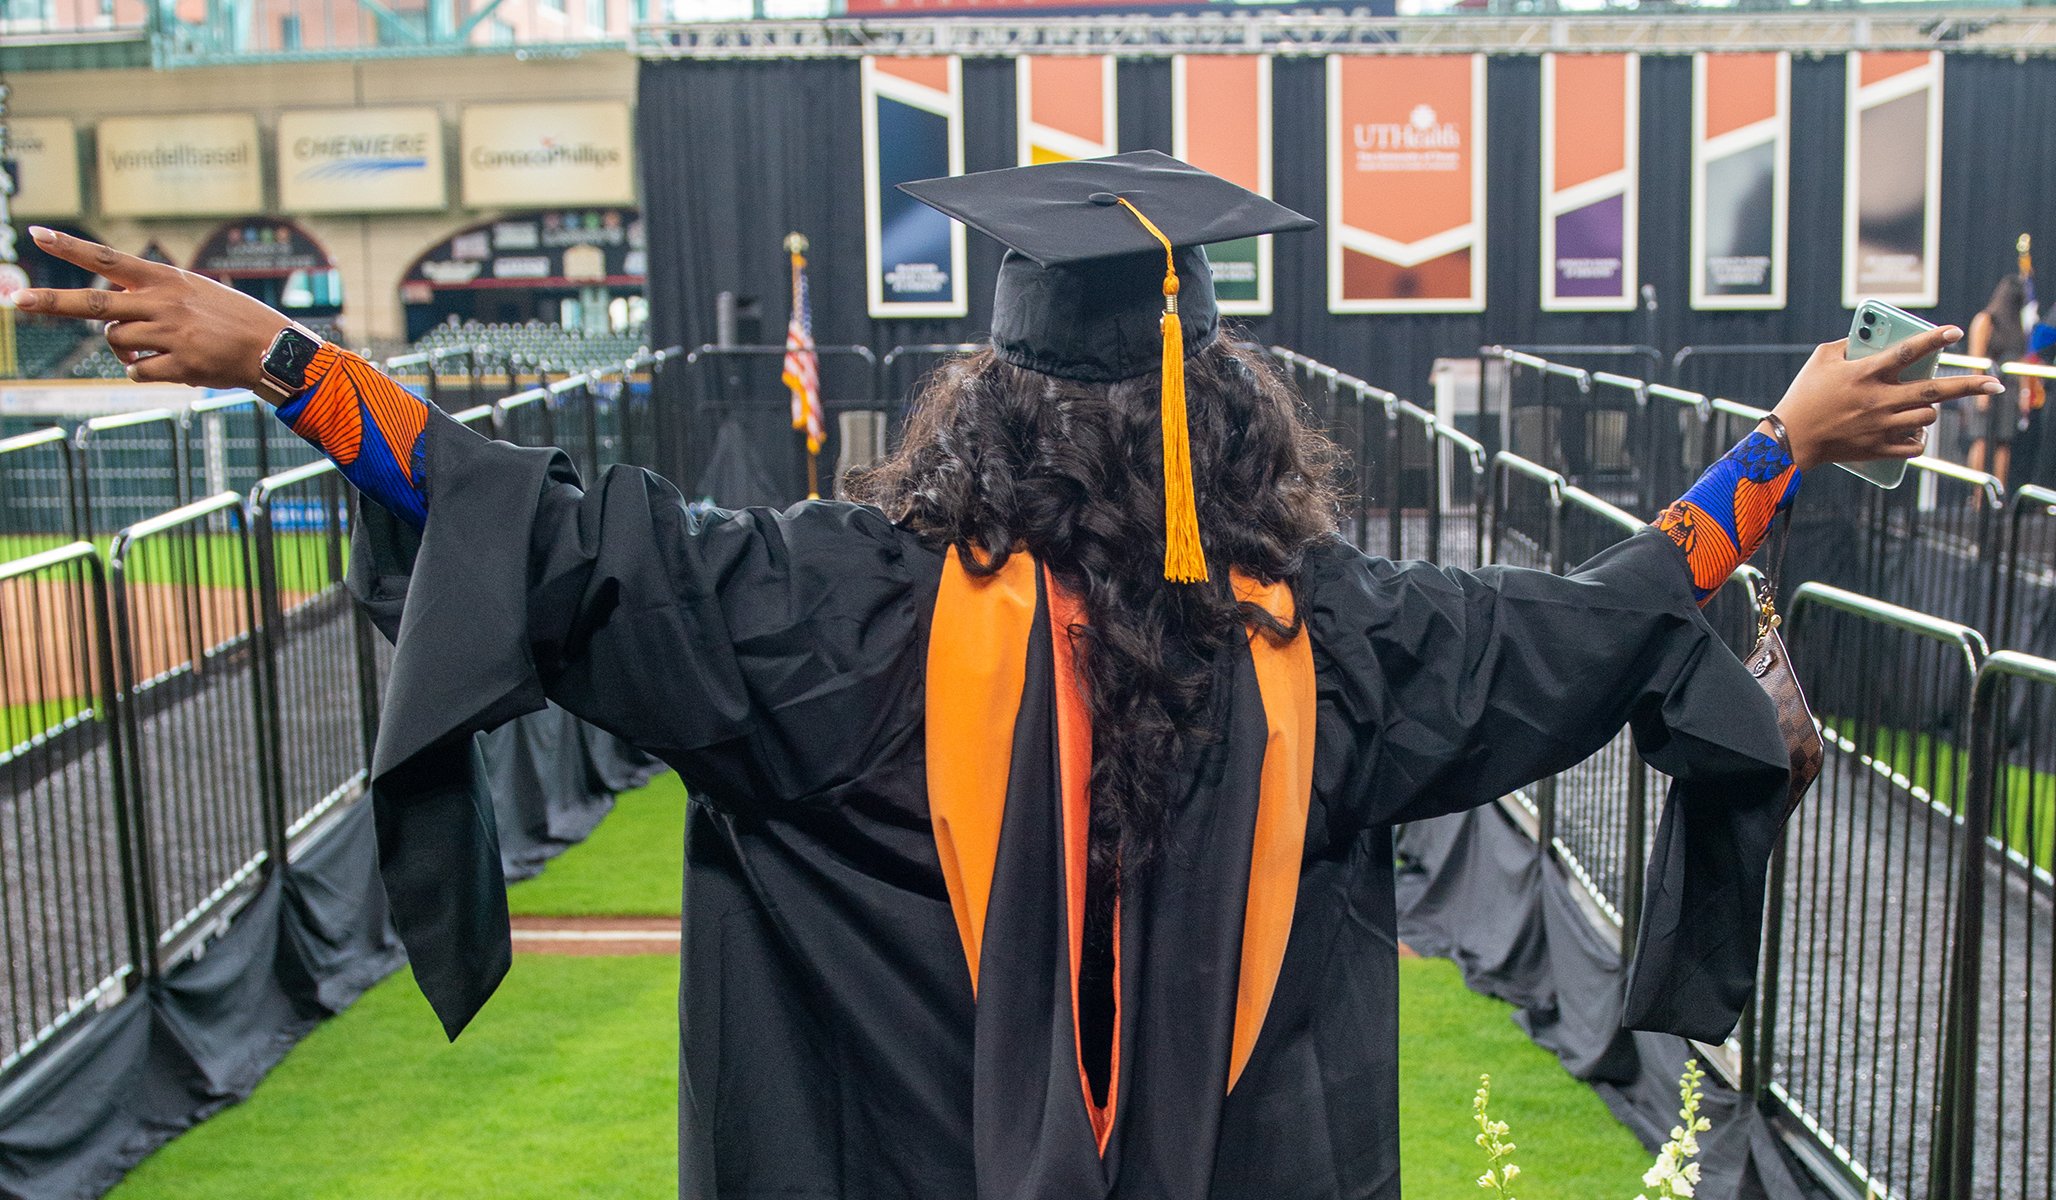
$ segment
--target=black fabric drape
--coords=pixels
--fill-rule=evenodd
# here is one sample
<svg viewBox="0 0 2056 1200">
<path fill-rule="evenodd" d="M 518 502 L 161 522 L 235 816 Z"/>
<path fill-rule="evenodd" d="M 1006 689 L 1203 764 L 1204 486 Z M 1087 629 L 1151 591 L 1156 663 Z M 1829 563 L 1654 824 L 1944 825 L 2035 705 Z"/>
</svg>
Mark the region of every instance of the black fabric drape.
<svg viewBox="0 0 2056 1200">
<path fill-rule="evenodd" d="M 1410 396 L 1422 396 L 1434 358 L 1472 353 L 1480 343 L 1643 343 L 1653 337 L 1667 353 L 1687 344 L 1810 343 L 1841 336 L 1849 320 L 1841 301 L 1845 60 L 1840 56 L 1792 62 L 1789 305 L 1769 312 L 1693 312 L 1688 304 L 1692 60 L 1682 55 L 1642 59 L 1640 276 L 1657 292 L 1657 313 L 1546 313 L 1539 310 L 1539 62 L 1533 57 L 1498 57 L 1488 63 L 1487 312 L 1473 315 L 1335 315 L 1327 312 L 1324 240 L 1319 234 L 1278 239 L 1275 314 L 1244 322 L 1255 336 L 1292 347 Z M 999 249 L 983 237 L 969 239 L 970 316 L 962 320 L 870 320 L 865 309 L 861 129 L 857 65 L 847 61 L 645 63 L 642 69 L 639 120 L 651 256 L 650 285 L 655 333 L 664 343 L 691 346 L 714 340 L 714 295 L 728 289 L 761 300 L 764 338 L 779 341 L 788 310 L 783 236 L 796 229 L 811 237 L 810 275 L 817 342 L 865 344 L 880 355 L 897 344 L 975 340 L 987 327 Z M 2014 238 L 2023 230 L 2056 247 L 2056 213 L 2043 202 L 2056 188 L 2056 127 L 2042 118 L 2044 98 L 2056 92 L 2056 62 L 1950 55 L 1945 69 L 1943 223 L 1939 320 L 1966 322 L 2012 265 Z M 1274 65 L 1274 186 L 1280 202 L 1326 220 L 1325 67 L 1320 58 L 1279 58 Z M 964 63 L 966 170 L 1012 166 L 1015 149 L 1013 61 L 974 58 Z M 1119 66 L 1121 149 L 1171 148 L 1170 65 L 1152 58 Z M 1729 363 L 1692 381 L 1743 399 L 1773 399 L 1796 363 L 1780 360 L 1748 366 Z M 773 359 L 756 369 L 766 400 L 783 403 Z M 840 364 L 824 363 L 832 393 L 861 386 Z"/>
<path fill-rule="evenodd" d="M 85 1200 L 105 1193 L 135 1164 L 186 1129 L 250 1094 L 260 1080 L 314 1025 L 344 1008 L 403 962 L 377 875 L 371 805 L 359 803 L 345 810 L 280 872 L 271 873 L 220 939 L 105 1010 L 82 1018 L 80 1027 L 0 1090 L 0 1196 L 13 1200 Z"/>
</svg>

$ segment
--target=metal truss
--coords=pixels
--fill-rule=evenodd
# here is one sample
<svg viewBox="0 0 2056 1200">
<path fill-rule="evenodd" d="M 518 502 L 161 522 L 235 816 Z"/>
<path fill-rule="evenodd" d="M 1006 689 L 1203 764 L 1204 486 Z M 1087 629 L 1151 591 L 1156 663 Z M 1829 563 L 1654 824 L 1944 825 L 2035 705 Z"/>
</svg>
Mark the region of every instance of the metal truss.
<svg viewBox="0 0 2056 1200">
<path fill-rule="evenodd" d="M 1537 54 L 1553 50 L 1666 52 L 1788 50 L 1816 55 L 1858 50 L 1950 50 L 2022 56 L 2056 54 L 2056 19 L 2020 9 L 1978 10 L 1927 8 L 1890 12 L 1609 14 L 1532 16 L 1377 17 L 1366 11 L 1181 13 L 1014 19 L 972 17 L 658 23 L 637 26 L 634 49 L 648 59 L 842 58 L 869 55 L 955 54 L 976 57 L 1009 57 L 1027 54 L 1110 54 L 1132 58 L 1199 53 L 1272 53 L 1284 55 L 1457 53 Z"/>
</svg>

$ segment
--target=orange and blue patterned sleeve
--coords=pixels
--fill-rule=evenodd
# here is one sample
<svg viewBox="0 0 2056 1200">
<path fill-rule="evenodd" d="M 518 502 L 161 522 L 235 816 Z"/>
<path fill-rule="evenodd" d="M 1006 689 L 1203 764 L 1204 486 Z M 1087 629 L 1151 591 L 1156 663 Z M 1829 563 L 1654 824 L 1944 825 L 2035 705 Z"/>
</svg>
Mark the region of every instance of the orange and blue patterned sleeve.
<svg viewBox="0 0 2056 1200">
<path fill-rule="evenodd" d="M 275 411 L 286 425 L 336 463 L 344 477 L 369 498 L 418 528 L 426 523 L 425 479 L 419 454 L 429 412 L 428 403 L 399 386 L 359 356 L 328 343 L 318 351 L 308 370 L 309 386 Z"/>
<path fill-rule="evenodd" d="M 1801 471 L 1775 439 L 1759 430 L 1754 431 L 1705 472 L 1696 485 L 1659 515 L 1654 524 L 1686 552 L 1696 599 L 1705 606 L 1738 566 L 1753 555 L 1778 512 L 1790 506 L 1801 482 Z"/>
</svg>

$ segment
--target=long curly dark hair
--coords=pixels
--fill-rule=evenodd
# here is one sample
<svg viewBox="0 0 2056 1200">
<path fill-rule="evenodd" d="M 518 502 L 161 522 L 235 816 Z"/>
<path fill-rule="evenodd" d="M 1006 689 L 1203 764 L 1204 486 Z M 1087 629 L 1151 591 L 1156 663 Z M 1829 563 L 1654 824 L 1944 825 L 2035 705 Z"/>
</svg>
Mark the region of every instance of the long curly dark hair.
<svg viewBox="0 0 2056 1200">
<path fill-rule="evenodd" d="M 1195 586 L 1167 583 L 1161 574 L 1165 539 L 1158 381 L 1153 375 L 1113 384 L 1076 383 L 1014 367 L 987 349 L 947 363 L 926 380 L 899 452 L 846 482 L 851 497 L 874 504 L 933 545 L 957 547 L 969 571 L 996 573 L 1016 550 L 1030 553 L 1082 602 L 1087 623 L 1070 631 L 1090 701 L 1093 735 L 1089 874 L 1106 887 L 1146 866 L 1159 852 L 1170 804 L 1165 776 L 1188 742 L 1204 737 L 1212 670 L 1220 652 L 1251 627 L 1280 640 L 1301 636 L 1256 606 L 1237 602 L 1228 581 L 1231 567 L 1264 582 L 1296 586 L 1308 549 L 1338 528 L 1334 445 L 1303 419 L 1298 398 L 1263 354 L 1223 336 L 1188 360 L 1186 374 L 1192 462 L 1210 583 Z"/>
</svg>

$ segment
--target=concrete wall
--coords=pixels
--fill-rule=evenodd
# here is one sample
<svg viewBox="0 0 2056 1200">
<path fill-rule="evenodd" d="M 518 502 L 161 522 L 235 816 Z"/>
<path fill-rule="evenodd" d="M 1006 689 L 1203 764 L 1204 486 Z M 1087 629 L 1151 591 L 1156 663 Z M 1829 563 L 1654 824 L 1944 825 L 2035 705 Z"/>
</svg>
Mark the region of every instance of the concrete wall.
<svg viewBox="0 0 2056 1200">
<path fill-rule="evenodd" d="M 420 253 L 458 230 L 500 214 L 463 208 L 454 168 L 460 107 L 471 102 L 614 99 L 634 101 L 637 60 L 625 52 L 597 52 L 568 57 L 540 57 L 523 61 L 510 54 L 441 58 L 238 66 L 161 70 L 23 72 L 13 77 L 9 111 L 20 116 L 70 116 L 88 131 L 101 117 L 211 111 L 252 111 L 258 116 L 266 158 L 267 206 L 277 203 L 273 132 L 281 109 L 435 104 L 444 112 L 446 145 L 453 161 L 448 190 L 453 205 L 445 212 L 364 216 L 291 216 L 327 249 L 344 278 L 343 328 L 355 342 L 401 337 L 405 328 L 397 291 L 403 272 Z M 88 182 L 88 215 L 75 222 L 118 248 L 135 252 L 154 239 L 180 264 L 185 266 L 220 219 L 118 219 L 100 217 Z M 81 150 L 90 168 L 90 144 Z"/>
</svg>

